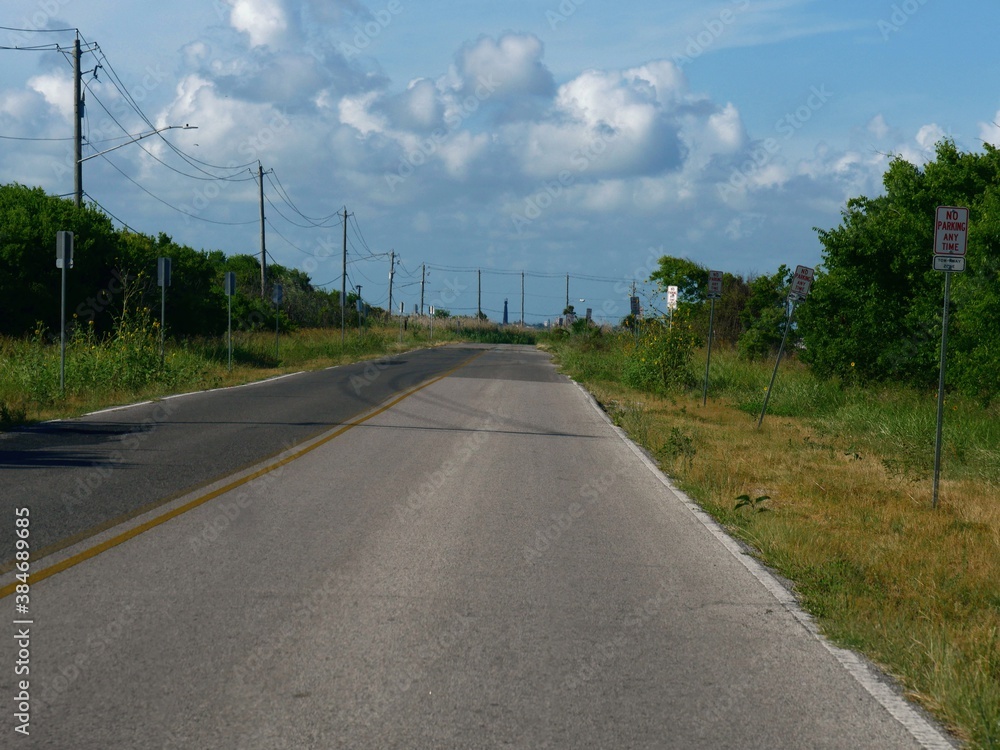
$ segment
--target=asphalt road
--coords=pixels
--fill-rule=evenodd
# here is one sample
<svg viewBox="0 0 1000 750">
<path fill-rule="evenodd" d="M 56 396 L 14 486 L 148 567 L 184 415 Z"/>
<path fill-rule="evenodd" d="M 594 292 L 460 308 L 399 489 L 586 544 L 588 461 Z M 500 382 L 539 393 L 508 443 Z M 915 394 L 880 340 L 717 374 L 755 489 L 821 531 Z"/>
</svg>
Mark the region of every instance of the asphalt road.
<svg viewBox="0 0 1000 750">
<path fill-rule="evenodd" d="M 36 519 L 35 549 L 51 550 L 112 525 L 252 464 L 352 418 L 395 394 L 453 368 L 478 352 L 472 348 L 450 347 L 432 350 L 419 350 L 394 357 L 297 375 L 250 386 L 187 395 L 68 421 L 49 422 L 23 431 L 0 434 L 0 476 L 4 485 L 4 503 L 30 504 Z M 10 569 L 13 558 L 13 537 L 0 533 L 0 573 Z"/>
<path fill-rule="evenodd" d="M 0 728 L 3 747 L 97 749 L 138 748 L 947 748 L 946 740 L 854 656 L 823 644 L 786 592 L 694 511 L 619 433 L 578 387 L 556 373 L 544 354 L 524 347 L 497 347 L 490 350 L 442 349 L 406 356 L 424 367 L 424 379 L 386 366 L 359 396 L 378 410 L 348 429 L 307 392 L 353 393 L 337 370 L 176 401 L 186 410 L 156 424 L 122 471 L 143 494 L 141 505 L 199 483 L 202 487 L 32 564 L 39 570 L 61 558 L 75 564 L 30 586 L 31 735 L 17 736 L 8 700 Z M 76 447 L 45 447 L 57 457 L 45 468 L 5 467 L 4 474 L 41 472 L 33 487 L 60 486 Z M 13 637 L 0 648 L 0 696 L 15 697 Z M 246 469 L 253 450 L 275 453 L 286 440 L 312 433 L 313 439 L 258 467 Z M 54 516 L 32 511 L 32 534 L 42 535 Z M 425 387 L 385 402 L 396 386 L 421 381 Z M 249 399 L 261 411 L 242 419 L 233 410 Z M 136 413 L 108 414 L 114 425 L 135 425 Z M 16 502 L 45 508 L 44 500 L 26 492 Z M 425 379 L 464 362 L 464 366 L 433 382 Z M 0 600 L 0 611 L 13 612 L 13 596 Z M 151 478 L 149 464 L 169 466 Z M 149 529 L 126 539 L 130 527 Z"/>
</svg>

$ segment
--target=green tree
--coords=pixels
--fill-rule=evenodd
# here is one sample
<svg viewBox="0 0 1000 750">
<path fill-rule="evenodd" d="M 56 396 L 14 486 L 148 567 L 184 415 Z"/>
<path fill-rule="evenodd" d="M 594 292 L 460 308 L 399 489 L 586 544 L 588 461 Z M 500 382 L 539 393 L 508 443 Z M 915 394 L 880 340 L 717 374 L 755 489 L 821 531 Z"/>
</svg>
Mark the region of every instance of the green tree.
<svg viewBox="0 0 1000 750">
<path fill-rule="evenodd" d="M 117 234 L 109 218 L 92 206 L 76 208 L 72 201 L 47 195 L 42 189 L 12 184 L 0 186 L 0 297 L 3 301 L 4 315 L 0 317 L 0 333 L 16 336 L 24 335 L 40 321 L 51 330 L 58 331 L 60 318 L 61 272 L 55 266 L 55 238 L 58 231 L 72 231 L 74 235 L 74 268 L 67 272 L 67 316 L 71 325 L 78 308 L 105 323 L 110 319 L 104 316 L 114 284 L 110 271 L 117 244 Z"/>
<path fill-rule="evenodd" d="M 921 169 L 900 158 L 893 159 L 884 177 L 885 195 L 876 198 L 858 197 L 848 202 L 839 227 L 818 231 L 825 252 L 810 298 L 798 317 L 806 346 L 804 357 L 818 372 L 869 380 L 898 380 L 933 388 L 938 376 L 944 275 L 932 269 L 933 222 L 937 205 L 954 205 L 970 207 L 970 229 L 966 273 L 953 274 L 948 383 L 988 400 L 1000 384 L 1000 354 L 996 343 L 1000 334 L 1000 195 L 1000 152 L 986 143 L 984 153 L 962 153 L 947 139 L 937 145 L 935 160 Z"/>
<path fill-rule="evenodd" d="M 750 359 L 761 359 L 770 356 L 777 351 L 785 331 L 787 312 L 787 299 L 792 272 L 783 263 L 775 274 L 758 276 L 749 282 L 746 303 L 740 314 L 744 330 L 738 341 L 738 350 L 741 356 Z M 790 332 L 789 344 L 793 346 L 795 339 Z"/>
</svg>

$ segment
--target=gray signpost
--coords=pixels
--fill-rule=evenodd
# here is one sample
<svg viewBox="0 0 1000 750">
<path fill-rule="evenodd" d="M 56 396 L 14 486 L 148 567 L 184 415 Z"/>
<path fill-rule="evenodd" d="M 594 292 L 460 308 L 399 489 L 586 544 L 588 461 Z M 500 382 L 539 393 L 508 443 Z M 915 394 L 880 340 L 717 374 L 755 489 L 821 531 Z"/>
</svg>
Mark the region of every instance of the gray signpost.
<svg viewBox="0 0 1000 750">
<path fill-rule="evenodd" d="M 227 344 L 228 346 L 228 369 L 232 371 L 232 298 L 236 290 L 236 273 L 231 271 L 224 274 L 224 285 L 225 293 L 227 297 L 228 307 Z"/>
<path fill-rule="evenodd" d="M 280 308 L 283 301 L 283 285 L 275 283 L 273 287 L 272 292 L 272 300 L 276 308 L 275 312 L 276 324 L 275 354 L 277 360 L 279 356 L 279 330 Z"/>
<path fill-rule="evenodd" d="M 163 366 L 165 354 L 164 346 L 165 336 L 165 304 L 166 288 L 171 285 L 171 272 L 172 262 L 170 258 L 166 257 L 159 257 L 157 267 L 157 282 L 161 289 L 161 311 L 160 334 L 160 351 L 161 367 Z"/>
<path fill-rule="evenodd" d="M 792 325 L 797 302 L 805 299 L 809 294 L 814 277 L 814 270 L 808 267 L 797 266 L 791 285 L 786 305 L 790 307 L 774 370 L 768 387 L 757 427 L 759 429 L 763 421 L 777 374 L 789 331 Z"/>
<path fill-rule="evenodd" d="M 969 215 L 969 209 L 963 207 L 941 206 L 936 209 L 935 223 L 933 268 L 945 273 L 943 317 L 936 427 L 935 458 L 933 484 L 932 507 L 936 508 L 938 504 L 942 445 L 947 341 L 948 337 L 951 273 L 965 271 Z"/>
<path fill-rule="evenodd" d="M 73 267 L 74 233 L 69 231 L 58 231 L 56 235 L 56 267 L 61 269 L 61 330 L 60 377 L 60 392 L 65 393 L 65 360 L 66 338 L 65 324 L 66 314 L 66 295 L 67 269 Z"/>
<path fill-rule="evenodd" d="M 709 379 L 714 323 L 714 314 L 715 300 L 722 298 L 723 272 L 719 271 L 709 271 L 708 291 L 707 295 L 711 305 L 710 312 L 710 322 L 708 334 L 707 355 L 703 395 L 703 406 L 707 405 L 707 395 Z"/>
</svg>

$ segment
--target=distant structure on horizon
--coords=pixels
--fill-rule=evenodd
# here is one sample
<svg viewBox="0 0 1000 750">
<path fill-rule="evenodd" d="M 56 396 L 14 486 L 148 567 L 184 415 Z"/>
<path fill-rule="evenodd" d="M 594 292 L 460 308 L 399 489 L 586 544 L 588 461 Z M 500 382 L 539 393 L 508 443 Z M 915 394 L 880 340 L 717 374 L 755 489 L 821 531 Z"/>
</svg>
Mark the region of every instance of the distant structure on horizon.
<svg viewBox="0 0 1000 750">
<path fill-rule="evenodd" d="M 504 303 L 503 316 L 503 325 L 508 325 L 508 301 L 505 297 Z"/>
</svg>

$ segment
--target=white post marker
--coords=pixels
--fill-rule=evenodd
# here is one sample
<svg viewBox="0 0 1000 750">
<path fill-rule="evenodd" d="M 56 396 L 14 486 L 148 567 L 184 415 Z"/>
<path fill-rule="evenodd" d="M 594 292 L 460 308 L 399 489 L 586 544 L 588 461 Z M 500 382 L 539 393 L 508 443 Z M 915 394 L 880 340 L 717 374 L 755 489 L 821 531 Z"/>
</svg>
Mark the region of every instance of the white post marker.
<svg viewBox="0 0 1000 750">
<path fill-rule="evenodd" d="M 678 287 L 673 285 L 668 286 L 667 295 L 667 305 L 669 320 L 669 326 L 672 330 L 672 324 L 673 314 L 678 305 Z"/>
<path fill-rule="evenodd" d="M 776 378 L 790 328 L 793 320 L 797 302 L 805 299 L 809 294 L 814 277 L 814 269 L 798 265 L 792 279 L 786 305 L 791 305 L 788 315 L 774 370 L 768 387 L 757 427 L 759 429 L 762 424 Z"/>
<path fill-rule="evenodd" d="M 950 298 L 950 280 L 952 272 L 964 272 L 966 267 L 966 255 L 969 221 L 969 209 L 965 207 L 938 206 L 935 216 L 934 251 L 933 269 L 945 272 L 943 319 L 939 377 L 939 389 L 938 396 L 932 507 L 936 508 L 938 504 L 941 460 L 947 342 L 948 334 Z"/>
<path fill-rule="evenodd" d="M 65 329 L 66 271 L 73 267 L 74 235 L 72 231 L 58 231 L 56 235 L 56 267 L 62 270 L 61 279 L 61 334 L 60 339 L 61 343 L 60 350 L 60 392 L 65 393 L 65 356 L 66 338 Z"/>
<path fill-rule="evenodd" d="M 161 289 L 161 311 L 160 334 L 160 350 L 161 368 L 164 364 L 165 352 L 165 304 L 166 288 L 171 285 L 172 261 L 170 257 L 159 257 L 157 264 L 157 282 Z"/>
<path fill-rule="evenodd" d="M 236 276 L 235 272 L 229 271 L 224 274 L 224 288 L 228 303 L 228 320 L 227 333 L 228 355 L 228 369 L 232 371 L 232 297 L 236 291 Z"/>
</svg>

